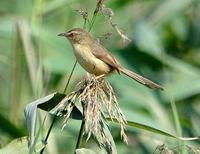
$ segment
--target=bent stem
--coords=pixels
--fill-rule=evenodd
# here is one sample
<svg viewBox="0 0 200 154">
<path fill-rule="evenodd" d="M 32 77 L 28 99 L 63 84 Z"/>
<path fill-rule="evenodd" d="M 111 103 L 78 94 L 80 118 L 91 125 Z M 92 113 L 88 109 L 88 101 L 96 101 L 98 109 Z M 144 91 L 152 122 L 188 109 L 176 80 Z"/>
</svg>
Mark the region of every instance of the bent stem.
<svg viewBox="0 0 200 154">
<path fill-rule="evenodd" d="M 75 154 L 76 153 L 76 149 L 79 149 L 82 141 L 84 130 L 83 132 L 85 123 L 84 118 L 83 118 L 80 129 L 78 138 L 75 150 Z"/>
<path fill-rule="evenodd" d="M 102 0 L 98 0 L 100 1 L 98 2 L 95 10 L 93 14 L 93 15 L 90 26 L 88 31 L 90 32 L 93 26 L 97 15 L 99 11 L 100 4 L 102 3 Z"/>
<path fill-rule="evenodd" d="M 49 128 L 46 136 L 44 141 L 45 145 L 46 145 L 50 134 L 54 124 L 57 118 L 56 114 L 57 115 L 56 113 L 53 117 L 52 123 L 51 124 Z M 68 79 L 65 87 L 63 91 L 63 93 L 65 93 L 68 87 L 69 83 L 71 79 L 77 63 L 77 60 L 76 60 L 73 66 L 72 70 Z M 43 154 L 44 149 L 45 151 L 46 146 L 44 146 L 44 147 L 40 152 L 40 154 Z"/>
<path fill-rule="evenodd" d="M 77 59 L 74 64 L 71 72 L 65 87 L 63 91 L 63 93 L 65 93 L 67 89 L 72 76 L 75 68 L 77 64 Z"/>
<path fill-rule="evenodd" d="M 53 118 L 51 125 L 48 130 L 47 134 L 44 141 L 43 141 L 45 145 L 47 144 L 47 141 L 51 131 L 55 122 L 57 117 L 54 115 Z M 43 150 L 44 151 L 46 146 L 45 146 L 44 146 L 40 152 L 40 154 L 43 154 Z"/>
</svg>

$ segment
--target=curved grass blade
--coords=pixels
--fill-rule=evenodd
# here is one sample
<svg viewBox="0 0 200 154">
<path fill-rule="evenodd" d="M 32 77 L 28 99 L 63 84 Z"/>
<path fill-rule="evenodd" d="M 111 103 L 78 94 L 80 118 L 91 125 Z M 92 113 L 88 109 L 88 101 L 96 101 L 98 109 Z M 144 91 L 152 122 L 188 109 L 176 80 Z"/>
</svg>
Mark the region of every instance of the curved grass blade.
<svg viewBox="0 0 200 154">
<path fill-rule="evenodd" d="M 39 99 L 33 102 L 28 104 L 25 109 L 24 111 L 26 119 L 26 122 L 28 130 L 30 137 L 30 144 L 28 145 L 32 145 L 34 143 L 35 135 L 35 129 L 37 113 L 37 108 L 39 108 L 50 113 L 51 113 L 50 111 L 64 99 L 66 95 L 55 92 L 45 97 Z M 78 108 L 74 107 L 71 113 L 71 118 L 79 120 L 82 119 L 82 115 Z"/>
<path fill-rule="evenodd" d="M 178 138 L 177 137 L 173 135 L 158 129 L 154 128 L 150 126 L 148 126 L 144 124 L 139 123 L 131 121 L 127 121 L 127 124 L 125 125 L 132 127 L 138 128 L 141 129 L 155 133 L 166 136 L 174 138 Z M 115 119 L 111 120 L 110 118 L 106 118 L 107 120 L 112 121 L 116 123 L 117 123 L 117 120 Z"/>
<path fill-rule="evenodd" d="M 180 137 L 176 136 L 164 131 L 154 128 L 150 126 L 148 126 L 144 124 L 139 123 L 131 121 L 127 121 L 127 124 L 125 125 L 132 127 L 138 128 L 141 129 L 151 132 L 165 136 L 181 140 L 186 141 L 200 140 L 200 136 L 194 137 Z M 112 122 L 118 123 L 116 119 L 105 118 L 109 121 L 113 121 Z"/>
<path fill-rule="evenodd" d="M 134 127 L 149 131 L 157 134 L 163 135 L 168 137 L 177 138 L 176 136 L 168 133 L 164 131 L 154 128 L 153 127 L 142 124 L 135 122 L 131 121 L 127 121 L 127 125 L 131 127 Z"/>
</svg>

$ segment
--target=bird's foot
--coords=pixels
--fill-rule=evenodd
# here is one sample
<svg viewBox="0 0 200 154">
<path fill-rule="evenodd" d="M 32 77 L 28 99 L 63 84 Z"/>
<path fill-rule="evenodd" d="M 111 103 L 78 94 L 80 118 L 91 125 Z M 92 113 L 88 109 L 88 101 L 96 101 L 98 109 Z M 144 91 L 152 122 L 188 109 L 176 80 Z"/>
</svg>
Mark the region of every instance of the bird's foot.
<svg viewBox="0 0 200 154">
<path fill-rule="evenodd" d="M 97 80 L 102 78 L 106 75 L 104 74 L 100 75 L 95 77 L 96 79 Z"/>
</svg>

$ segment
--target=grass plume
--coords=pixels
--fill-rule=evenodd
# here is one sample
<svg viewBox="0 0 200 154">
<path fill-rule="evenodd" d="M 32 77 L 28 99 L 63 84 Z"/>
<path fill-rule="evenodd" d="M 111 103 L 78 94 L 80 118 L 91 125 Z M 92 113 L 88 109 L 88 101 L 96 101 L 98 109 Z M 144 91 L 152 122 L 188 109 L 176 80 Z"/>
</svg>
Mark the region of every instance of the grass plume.
<svg viewBox="0 0 200 154">
<path fill-rule="evenodd" d="M 83 110 L 84 130 L 83 134 L 87 136 L 87 141 L 91 136 L 91 135 L 96 139 L 99 144 L 107 149 L 112 148 L 110 143 L 111 142 L 107 136 L 105 130 L 105 126 L 106 122 L 105 117 L 107 117 L 111 119 L 116 119 L 120 125 L 121 129 L 121 137 L 123 141 L 127 143 L 127 137 L 125 133 L 125 129 L 126 121 L 125 117 L 120 108 L 116 96 L 112 87 L 108 81 L 105 81 L 103 77 L 98 77 L 92 76 L 88 76 L 78 83 L 74 91 L 72 92 L 68 95 L 63 100 L 54 110 L 57 114 L 64 117 L 63 128 L 66 124 L 68 119 L 69 119 L 70 115 L 75 103 L 81 103 Z"/>
</svg>

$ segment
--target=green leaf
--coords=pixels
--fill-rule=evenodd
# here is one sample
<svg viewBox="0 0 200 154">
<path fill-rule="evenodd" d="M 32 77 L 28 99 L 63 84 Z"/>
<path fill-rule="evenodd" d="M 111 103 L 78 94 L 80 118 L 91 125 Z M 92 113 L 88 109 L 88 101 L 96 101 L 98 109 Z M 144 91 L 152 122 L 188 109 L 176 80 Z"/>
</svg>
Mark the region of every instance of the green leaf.
<svg viewBox="0 0 200 154">
<path fill-rule="evenodd" d="M 127 125 L 131 127 L 134 127 L 146 130 L 147 131 L 148 131 L 158 134 L 170 137 L 174 138 L 178 138 L 177 137 L 164 131 L 151 127 L 146 125 L 131 121 L 127 121 Z"/>
<path fill-rule="evenodd" d="M 110 144 L 109 146 L 111 147 L 109 149 L 107 145 L 107 147 L 106 152 L 112 154 L 117 154 L 117 151 L 115 143 L 113 139 L 113 137 L 108 127 L 104 121 L 102 119 L 102 125 L 105 127 L 103 127 L 105 134 L 105 135 L 108 139 L 110 141 L 109 145 Z M 104 143 L 105 145 L 107 144 L 105 143 Z"/>
<path fill-rule="evenodd" d="M 26 136 L 24 137 L 18 138 L 12 141 L 7 145 L 1 149 L 0 150 L 0 154 L 25 154 L 29 153 L 28 142 L 28 137 Z M 38 142 L 35 147 L 35 151 L 36 153 L 40 151 L 44 146 L 42 143 L 43 142 Z"/>
<path fill-rule="evenodd" d="M 200 140 L 200 137 L 199 136 L 195 137 L 180 137 L 176 136 L 164 131 L 154 128 L 150 126 L 148 126 L 144 124 L 139 123 L 131 121 L 127 121 L 127 124 L 125 125 L 132 127 L 141 129 L 151 132 L 165 136 L 170 137 L 181 140 L 186 141 Z M 109 121 L 111 121 L 117 123 L 119 122 L 115 119 L 105 118 Z"/>
<path fill-rule="evenodd" d="M 173 135 L 168 133 L 152 127 L 148 126 L 144 124 L 139 123 L 131 121 L 127 121 L 127 124 L 125 125 L 132 127 L 146 130 L 147 131 L 153 132 L 159 134 L 170 137 L 174 138 L 178 138 L 177 137 Z M 107 120 L 112 121 L 116 123 L 118 123 L 116 119 L 111 120 L 110 118 L 106 118 Z"/>
<path fill-rule="evenodd" d="M 197 76 L 200 72 L 198 68 L 175 57 L 169 55 L 165 53 L 165 50 L 160 38 L 161 38 L 160 34 L 156 28 L 146 21 L 141 21 L 136 24 L 134 28 L 134 34 L 135 41 L 137 45 L 140 49 L 141 51 L 150 55 L 162 62 L 164 64 L 169 66 L 179 72 L 195 76 Z"/>
<path fill-rule="evenodd" d="M 33 102 L 34 105 L 37 105 L 37 107 L 43 110 L 48 111 L 52 110 L 66 95 L 65 94 L 61 94 L 56 92 L 56 93 L 51 94 L 43 98 L 41 98 Z"/>
<path fill-rule="evenodd" d="M 150 23 L 153 25 L 156 23 L 157 25 L 161 24 L 160 25 L 171 20 L 172 19 L 176 17 L 176 15 L 179 15 L 180 11 L 182 11 L 192 4 L 193 1 L 194 3 L 194 0 L 175 0 L 177 1 L 172 0 L 169 0 L 165 1 L 160 1 L 158 2 L 156 7 L 154 7 L 154 9 L 150 15 L 149 22 Z"/>
<path fill-rule="evenodd" d="M 6 133 L 13 137 L 13 138 L 20 137 L 26 135 L 26 131 L 23 130 L 25 129 L 21 129 L 17 127 L 8 119 L 6 119 L 6 117 L 1 114 L 0 115 L 0 130 L 4 132 L 5 135 Z"/>
<path fill-rule="evenodd" d="M 30 145 L 32 145 L 34 141 L 35 137 L 35 129 L 37 113 L 37 108 L 39 108 L 48 112 L 51 113 L 50 111 L 59 103 L 64 99 L 66 95 L 55 92 L 45 97 L 39 99 L 33 102 L 28 104 L 26 107 L 24 113 L 25 111 L 26 122 L 28 130 L 30 137 Z M 70 118 L 71 116 L 71 118 L 79 120 L 82 119 L 82 115 L 81 113 L 76 106 L 72 110 Z"/>
<path fill-rule="evenodd" d="M 44 15 L 50 14 L 54 12 L 55 11 L 59 10 L 64 7 L 68 6 L 72 3 L 77 1 L 76 0 L 72 0 L 68 1 L 64 0 L 57 0 L 53 1 L 49 1 L 45 2 L 45 6 L 46 6 L 42 11 L 41 13 Z"/>
<path fill-rule="evenodd" d="M 173 97 L 174 100 L 177 101 L 183 100 L 192 96 L 196 95 L 200 93 L 200 79 L 197 75 L 197 77 L 193 76 L 184 76 L 184 74 L 180 74 L 183 76 L 176 76 L 172 78 L 175 78 L 173 82 L 169 83 L 166 87 L 166 93 L 162 93 L 162 98 L 163 96 L 164 101 L 170 101 L 170 97 Z M 172 74 L 171 75 L 172 77 Z"/>
<path fill-rule="evenodd" d="M 158 34 L 156 32 L 154 28 L 150 26 L 147 22 L 143 21 L 144 22 L 140 22 L 135 25 L 134 30 L 135 37 L 134 37 L 138 47 L 145 52 L 153 56 L 154 57 L 159 59 L 161 55 L 163 48 L 161 41 Z"/>
<path fill-rule="evenodd" d="M 44 110 L 50 111 L 52 108 L 54 103 L 54 107 L 55 106 L 66 96 L 64 95 L 60 95 L 56 93 L 52 93 L 54 94 L 51 94 L 43 98 L 37 100 L 31 103 L 29 103 L 26 107 L 24 111 L 26 119 L 26 122 L 28 130 L 30 137 L 30 144 L 32 144 L 34 140 L 35 130 L 36 121 L 36 117 L 37 113 L 36 112 L 39 105 L 40 105 L 40 108 Z"/>
</svg>

